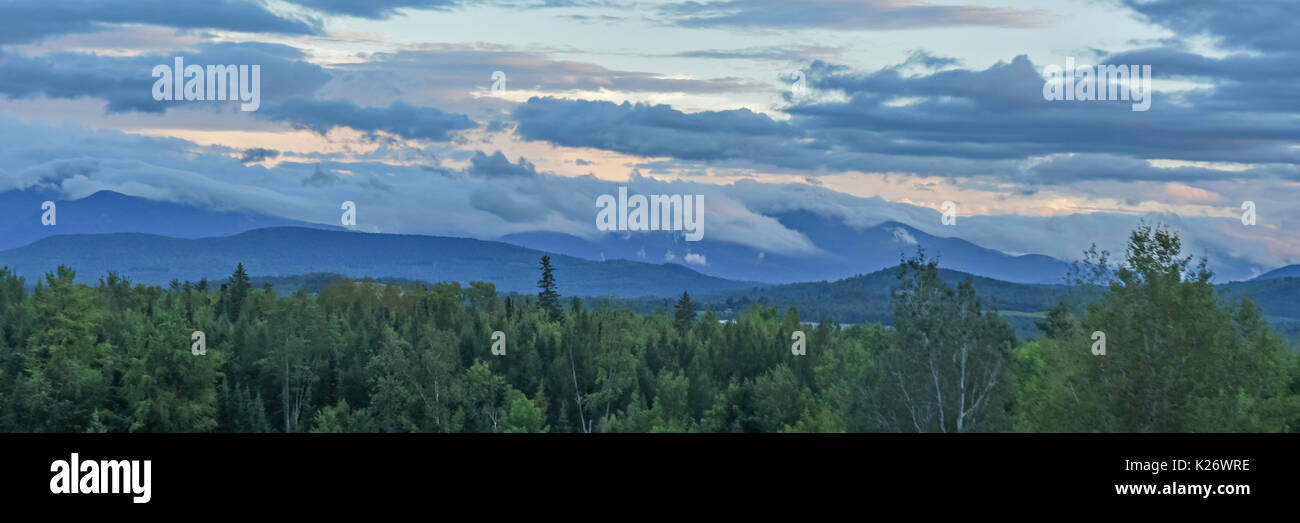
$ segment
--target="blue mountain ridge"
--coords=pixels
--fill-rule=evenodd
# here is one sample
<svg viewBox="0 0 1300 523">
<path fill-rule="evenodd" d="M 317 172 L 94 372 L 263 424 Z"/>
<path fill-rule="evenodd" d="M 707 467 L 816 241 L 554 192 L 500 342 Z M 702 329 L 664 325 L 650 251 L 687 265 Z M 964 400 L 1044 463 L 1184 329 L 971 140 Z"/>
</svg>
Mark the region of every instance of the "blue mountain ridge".
<svg viewBox="0 0 1300 523">
<path fill-rule="evenodd" d="M 1260 275 L 1252 279 L 1251 281 L 1255 281 L 1286 278 L 1300 278 L 1300 264 L 1294 264 L 1275 269 Z"/>
<path fill-rule="evenodd" d="M 774 216 L 786 227 L 802 233 L 821 251 L 796 255 L 768 252 L 748 246 L 705 238 L 698 242 L 686 242 L 678 232 L 636 232 L 603 235 L 593 241 L 555 232 L 518 233 L 500 237 L 499 241 L 590 259 L 666 260 L 670 252 L 675 260 L 686 264 L 685 253 L 701 254 L 707 265 L 690 264 L 693 269 L 712 276 L 776 284 L 839 279 L 896 266 L 902 257 L 912 256 L 919 246 L 946 267 L 954 270 L 1016 283 L 1061 283 L 1069 266 L 1066 262 L 1042 255 L 1015 256 L 978 246 L 966 240 L 934 236 L 902 223 L 888 222 L 861 229 L 807 211 L 798 211 Z"/>
<path fill-rule="evenodd" d="M 816 247 L 816 252 L 780 253 L 713 239 L 706 233 L 704 241 L 686 242 L 680 232 L 637 232 L 607 233 L 591 239 L 555 232 L 535 231 L 502 236 L 496 241 L 589 261 L 618 260 L 656 265 L 666 263 L 719 279 L 774 284 L 836 280 L 891 267 L 921 246 L 945 268 L 1013 283 L 1060 284 L 1068 263 L 1046 256 L 1032 254 L 1016 256 L 983 247 L 959 238 L 933 236 L 903 223 L 889 222 L 858 229 L 838 220 L 806 211 L 796 211 L 772 216 L 788 228 L 802 233 Z M 297 221 L 248 211 L 226 210 L 152 200 L 104 190 L 74 201 L 59 198 L 53 191 L 34 189 L 0 192 L 0 209 L 10 210 L 11 220 L 0 221 L 0 250 L 22 246 L 56 235 L 83 234 L 141 233 L 179 239 L 218 238 L 271 227 L 304 227 L 343 231 L 342 227 Z M 53 200 L 57 206 L 57 226 L 41 225 L 42 201 Z M 1288 266 L 1264 274 L 1255 279 L 1300 275 L 1300 266 Z M 405 273 L 366 275 L 400 277 Z"/>
<path fill-rule="evenodd" d="M 284 276 L 314 273 L 332 273 L 352 277 L 388 277 L 431 282 L 492 282 L 502 292 L 536 293 L 540 258 L 546 253 L 509 244 L 465 238 L 369 233 L 295 227 L 257 229 L 226 237 L 187 239 L 137 233 L 55 235 L 22 247 L 0 251 L 0 266 L 7 266 L 32 284 L 64 264 L 77 271 L 79 281 L 92 282 L 112 271 L 137 283 L 165 285 L 174 280 L 225 280 L 240 262 L 254 276 Z M 684 291 L 715 292 L 754 287 L 754 282 L 732 281 L 704 275 L 677 264 L 651 264 L 620 260 L 599 262 L 555 254 L 552 258 L 561 293 L 580 296 L 616 295 L 629 297 L 674 295 Z"/>
<path fill-rule="evenodd" d="M 13 219 L 0 221 L 0 250 L 22 246 L 50 236 L 73 234 L 100 234 L 126 232 L 153 234 L 177 238 L 199 238 L 231 235 L 258 228 L 288 226 L 338 228 L 243 211 L 219 210 L 135 197 L 111 191 L 100 191 L 81 199 L 65 200 L 48 191 L 30 189 L 0 193 L 0 207 Z M 43 201 L 54 201 L 56 225 L 46 226 L 41 223 Z"/>
</svg>

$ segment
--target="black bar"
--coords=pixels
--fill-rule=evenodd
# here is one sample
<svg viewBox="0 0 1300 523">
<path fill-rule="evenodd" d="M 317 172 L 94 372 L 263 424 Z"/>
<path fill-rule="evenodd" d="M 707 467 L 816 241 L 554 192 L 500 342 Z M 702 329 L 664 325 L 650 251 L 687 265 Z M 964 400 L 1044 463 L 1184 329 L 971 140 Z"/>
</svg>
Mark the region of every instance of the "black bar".
<svg viewBox="0 0 1300 523">
<path fill-rule="evenodd" d="M 1091 507 L 1210 508 L 1282 504 L 1296 493 L 1298 461 L 1294 436 L 1250 434 L 1004 434 L 970 435 L 865 434 L 809 435 L 602 435 L 268 434 L 0 434 L 0 456 L 6 464 L 0 485 L 6 505 L 36 505 L 40 508 L 96 508 L 129 514 L 178 509 L 236 513 L 264 506 L 291 506 L 305 508 L 426 507 L 431 503 L 517 504 L 556 515 L 571 499 L 653 500 L 659 510 L 701 503 L 748 505 L 811 503 L 818 508 L 905 507 L 926 500 L 980 504 L 1065 503 Z M 151 460 L 149 502 L 134 504 L 132 494 L 53 494 L 51 464 L 74 454 L 85 460 Z M 1249 494 L 1199 496 L 1186 494 L 1117 495 L 1115 485 L 1249 485 Z M 1200 460 L 1248 466 L 1248 471 L 1171 470 L 1175 459 L 1187 460 L 1190 469 Z M 1164 471 L 1126 470 L 1126 462 L 1166 463 Z M 728 491 L 747 492 L 746 498 L 731 498 Z"/>
</svg>

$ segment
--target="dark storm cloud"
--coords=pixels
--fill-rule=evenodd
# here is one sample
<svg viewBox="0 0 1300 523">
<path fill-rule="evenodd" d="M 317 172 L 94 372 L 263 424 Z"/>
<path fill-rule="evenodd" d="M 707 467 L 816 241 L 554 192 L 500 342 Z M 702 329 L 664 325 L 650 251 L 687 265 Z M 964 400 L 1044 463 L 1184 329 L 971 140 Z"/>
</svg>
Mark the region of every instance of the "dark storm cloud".
<svg viewBox="0 0 1300 523">
<path fill-rule="evenodd" d="M 150 24 L 186 29 L 213 29 L 235 31 L 286 34 L 317 34 L 320 30 L 319 21 L 290 18 L 273 13 L 260 2 L 248 0 L 210 0 L 181 4 L 168 0 L 10 0 L 0 3 L 0 43 L 7 44 L 27 43 L 58 35 L 101 31 L 114 24 Z"/>
<path fill-rule="evenodd" d="M 262 148 L 251 148 L 244 151 L 241 157 L 241 162 L 246 164 L 260 162 L 269 159 L 277 158 L 280 154 L 280 152 L 272 149 Z"/>
<path fill-rule="evenodd" d="M 1235 110 L 1207 110 L 1215 101 L 1214 92 L 1185 93 L 1177 105 L 1156 91 L 1149 111 L 1133 111 L 1130 101 L 1045 101 L 1041 67 L 1020 56 L 980 71 L 957 69 L 909 78 L 892 69 L 863 74 L 824 64 L 814 64 L 809 75 L 810 86 L 844 93 L 845 100 L 816 101 L 788 108 L 796 125 L 805 128 L 821 145 L 871 153 L 952 156 L 968 158 L 1019 158 L 1065 152 L 1122 154 L 1143 158 L 1246 162 L 1296 162 L 1300 155 L 1292 146 L 1300 140 L 1300 121 L 1295 118 L 1300 106 L 1279 114 L 1271 98 L 1237 100 Z M 916 103 L 896 104 L 892 101 L 913 98 Z"/>
<path fill-rule="evenodd" d="M 1124 5 L 1136 11 L 1153 23 L 1164 26 L 1184 36 L 1203 35 L 1220 38 L 1223 44 L 1234 47 L 1254 49 L 1267 52 L 1300 50 L 1300 9 L 1293 0 L 1255 0 L 1244 2 L 1225 2 L 1214 0 L 1123 0 Z"/>
<path fill-rule="evenodd" d="M 519 176 L 532 177 L 537 175 L 536 167 L 521 156 L 518 163 L 511 163 L 507 157 L 499 151 L 489 156 L 481 151 L 475 151 L 470 161 L 470 166 L 467 171 L 468 174 L 486 177 L 506 177 Z"/>
<path fill-rule="evenodd" d="M 784 109 L 792 118 L 786 123 L 744 110 L 687 113 L 668 107 L 546 98 L 533 98 L 514 110 L 520 136 L 561 145 L 605 149 L 633 155 L 707 161 L 746 160 L 780 167 L 879 170 L 948 175 L 1012 175 L 1033 173 L 1012 163 L 1039 156 L 1076 153 L 1079 159 L 1120 157 L 1133 158 L 1131 174 L 1107 168 L 1079 176 L 1154 179 L 1183 175 L 1193 180 L 1234 176 L 1231 172 L 1206 169 L 1161 170 L 1137 160 L 1164 159 L 1286 165 L 1300 162 L 1300 132 L 1299 105 L 1284 106 L 1295 94 L 1268 95 L 1267 83 L 1225 82 L 1222 89 L 1239 95 L 1228 99 L 1213 89 L 1180 94 L 1178 104 L 1156 91 L 1149 111 L 1132 111 L 1132 101 L 1061 102 L 1044 100 L 1041 67 L 1023 56 L 979 70 L 954 69 L 909 76 L 900 71 L 906 64 L 865 73 L 818 61 L 809 68 L 808 83 L 816 91 L 841 94 L 798 102 Z M 1255 171 L 1293 178 L 1295 169 L 1272 167 Z M 1098 160 L 1098 166 L 1116 164 L 1113 160 Z"/>
<path fill-rule="evenodd" d="M 289 123 L 295 127 L 308 129 L 323 135 L 335 127 L 346 127 L 371 133 L 381 131 L 407 138 L 446 141 L 450 139 L 450 133 L 474 127 L 474 123 L 464 115 L 445 112 L 434 108 L 412 106 L 398 101 L 385 108 L 365 108 L 344 100 L 318 100 L 296 97 L 263 109 L 257 113 L 262 117 Z"/>
<path fill-rule="evenodd" d="M 749 110 L 712 111 L 688 114 L 667 106 L 534 97 L 514 110 L 514 117 L 520 122 L 516 132 L 528 139 L 547 141 L 565 146 L 598 148 L 642 156 L 668 156 L 691 160 L 709 160 L 767 155 L 763 147 L 783 147 L 783 143 L 797 134 L 796 129 Z"/>
<path fill-rule="evenodd" d="M 157 101 L 152 98 L 152 87 L 157 79 L 151 75 L 153 66 L 161 64 L 172 68 L 175 56 L 183 56 L 187 65 L 261 65 L 261 100 L 273 101 L 296 94 L 313 92 L 328 81 L 329 75 L 318 66 L 306 62 L 303 54 L 297 48 L 276 44 L 252 43 L 213 43 L 200 45 L 198 53 L 188 53 L 120 58 L 71 53 L 58 53 L 36 57 L 28 57 L 12 53 L 0 54 L 0 93 L 10 98 L 22 98 L 40 96 L 68 99 L 87 97 L 106 100 L 109 113 L 130 112 L 161 113 L 177 102 Z"/>
</svg>

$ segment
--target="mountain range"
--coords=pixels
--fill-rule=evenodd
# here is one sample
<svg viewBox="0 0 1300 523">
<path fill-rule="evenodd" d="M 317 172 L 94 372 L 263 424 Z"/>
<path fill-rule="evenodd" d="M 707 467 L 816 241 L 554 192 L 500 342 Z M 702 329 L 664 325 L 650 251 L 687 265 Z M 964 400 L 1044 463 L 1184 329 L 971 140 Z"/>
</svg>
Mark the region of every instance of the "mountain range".
<svg viewBox="0 0 1300 523">
<path fill-rule="evenodd" d="M 1023 283 L 1062 283 L 1068 266 L 1066 262 L 1042 255 L 1012 255 L 979 246 L 959 238 L 934 236 L 902 223 L 890 221 L 866 228 L 855 228 L 836 220 L 805 211 L 797 211 L 773 216 L 785 227 L 801 233 L 822 252 L 795 256 L 764 251 L 750 246 L 706 239 L 698 242 L 685 242 L 680 233 L 662 232 L 604 235 L 594 240 L 553 232 L 518 233 L 504 236 L 498 240 L 550 252 L 559 252 L 588 259 L 664 260 L 677 259 L 702 273 L 728 279 L 756 281 L 775 284 L 839 279 L 895 266 L 904 257 L 914 255 L 919 247 L 946 267 L 1001 280 Z M 684 258 L 686 253 L 697 255 L 691 259 Z"/>
<path fill-rule="evenodd" d="M 1282 267 L 1265 273 L 1253 279 L 1253 280 L 1263 280 L 1285 278 L 1300 278 L 1300 264 L 1295 264 Z"/>
<path fill-rule="evenodd" d="M 17 218 L 0 223 L 0 264 L 9 266 L 33 283 L 60 264 L 72 265 L 87 280 L 114 270 L 140 283 L 165 284 L 174 279 L 226 278 L 237 263 L 244 263 L 251 274 L 261 277 L 296 277 L 312 273 L 427 281 L 489 281 L 505 292 L 535 292 L 537 259 L 550 252 L 567 294 L 666 297 L 688 290 L 696 294 L 738 293 L 777 285 L 764 292 L 780 302 L 788 290 L 828 284 L 854 294 L 866 277 L 879 292 L 874 278 L 920 248 L 954 274 L 972 274 L 985 286 L 999 285 L 997 300 L 1026 293 L 1011 283 L 1049 289 L 1062 282 L 1068 263 L 1047 256 L 1006 254 L 959 238 L 935 236 L 895 221 L 858 229 L 804 210 L 773 216 L 786 227 L 801 232 L 816 246 L 835 246 L 814 256 L 796 256 L 765 252 L 750 246 L 718 241 L 684 242 L 679 232 L 610 234 L 591 239 L 551 232 L 517 233 L 492 241 L 465 238 L 351 232 L 339 226 L 306 223 L 237 210 L 210 209 L 101 191 L 80 199 L 57 199 L 51 192 L 33 189 L 0 193 L 0 205 Z M 1300 276 L 1300 265 L 1290 265 L 1262 274 L 1253 281 L 1280 280 Z M 57 205 L 57 224 L 41 225 L 42 202 L 49 200 Z M 821 296 L 821 303 L 806 303 L 809 311 L 851 301 L 833 294 Z M 1034 309 L 995 302 L 1003 310 Z"/>
<path fill-rule="evenodd" d="M 60 265 L 72 266 L 88 284 L 113 271 L 138 283 L 165 285 L 174 280 L 224 280 L 240 262 L 260 282 L 271 283 L 282 292 L 304 287 L 315 288 L 336 277 L 388 279 L 397 282 L 491 282 L 502 292 L 536 293 L 539 259 L 550 253 L 562 294 L 570 296 L 617 296 L 638 309 L 668 308 L 683 291 L 689 291 L 702 307 L 733 315 L 756 303 L 797 308 L 805 320 L 828 318 L 847 323 L 890 321 L 889 296 L 899 259 L 921 247 L 939 261 L 945 281 L 971 278 L 987 307 L 996 307 L 1023 334 L 1032 335 L 1034 321 L 1067 290 L 1060 282 L 1066 263 L 1043 255 L 1012 256 L 955 238 L 936 237 L 897 222 L 856 229 L 802 211 L 779 216 L 783 224 L 802 231 L 817 245 L 839 245 L 835 252 L 810 259 L 763 253 L 745 245 L 701 242 L 685 243 L 671 233 L 603 237 L 599 242 L 556 233 L 515 234 L 497 241 L 437 236 L 366 233 L 230 210 L 207 210 L 102 191 L 80 200 L 57 200 L 57 225 L 40 226 L 41 202 L 52 198 L 41 191 L 14 191 L 0 194 L 0 206 L 19 209 L 19 219 L 0 224 L 0 263 L 34 284 Z M 1287 334 L 1300 334 L 1300 266 L 1292 265 L 1268 272 L 1250 281 L 1219 285 L 1226 298 L 1249 297 L 1260 304 L 1270 322 Z M 648 252 L 678 252 L 676 262 L 651 263 Z M 700 253 L 701 264 L 682 260 L 686 252 Z"/>
<path fill-rule="evenodd" d="M 187 239 L 137 233 L 75 234 L 48 237 L 26 246 L 0 252 L 0 266 L 7 266 L 33 283 L 62 264 L 74 268 L 82 281 L 93 281 L 112 270 L 138 283 L 164 285 L 174 280 L 225 279 L 241 262 L 251 275 L 282 276 L 325 272 L 354 277 L 392 277 L 431 282 L 493 282 L 503 292 L 536 292 L 539 259 L 546 253 L 509 244 L 464 238 L 366 233 L 298 227 L 277 227 L 254 230 L 226 237 Z M 564 294 L 582 296 L 614 294 L 624 296 L 660 295 L 690 291 L 711 292 L 750 287 L 756 284 L 706 276 L 678 264 L 651 264 L 617 260 L 600 262 L 560 255 L 551 256 Z"/>
<path fill-rule="evenodd" d="M 721 318 L 731 318 L 755 304 L 784 308 L 795 307 L 803 321 L 818 321 L 826 317 L 842 323 L 870 322 L 888 324 L 892 322 L 893 308 L 890 293 L 898 287 L 898 267 L 830 282 L 810 282 L 759 287 L 697 295 L 695 299 L 698 308 L 718 311 Z M 997 309 L 1004 319 L 1024 337 L 1034 336 L 1038 332 L 1034 322 L 1061 299 L 1069 299 L 1074 288 L 1060 284 L 1027 284 L 1008 282 L 941 268 L 940 277 L 950 286 L 969 278 L 984 307 Z M 1293 277 L 1276 277 L 1215 285 L 1223 301 L 1232 303 L 1246 297 L 1258 305 L 1271 325 L 1281 333 L 1300 343 L 1300 281 Z M 629 302 L 630 306 L 644 312 L 669 306 L 668 300 L 643 298 Z"/>
<path fill-rule="evenodd" d="M 177 238 L 200 238 L 232 235 L 259 228 L 290 226 L 341 229 L 333 227 L 236 210 L 212 209 L 130 196 L 111 191 L 100 191 L 79 199 L 60 199 L 54 193 L 37 189 L 0 192 L 0 209 L 5 209 L 8 220 L 0 221 L 0 250 L 23 246 L 51 236 L 73 234 L 101 234 L 127 232 L 152 234 Z M 42 224 L 44 201 L 54 202 L 54 225 Z"/>
</svg>

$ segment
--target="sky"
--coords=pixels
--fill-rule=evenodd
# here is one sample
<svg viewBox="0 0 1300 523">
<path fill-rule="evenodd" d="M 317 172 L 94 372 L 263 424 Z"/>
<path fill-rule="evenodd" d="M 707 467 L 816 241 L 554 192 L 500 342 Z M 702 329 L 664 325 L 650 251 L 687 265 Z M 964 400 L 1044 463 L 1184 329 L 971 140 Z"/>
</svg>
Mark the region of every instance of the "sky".
<svg viewBox="0 0 1300 523">
<path fill-rule="evenodd" d="M 1091 244 L 1122 253 L 1126 232 L 1140 221 L 1168 223 L 1181 233 L 1189 250 L 1222 271 L 1250 274 L 1300 261 L 1300 4 L 1287 0 L 1232 2 L 1153 0 L 990 1 L 844 0 L 709 0 L 662 2 L 603 0 L 401 0 L 381 3 L 334 0 L 114 0 L 57 2 L 14 0 L 0 6 L 0 190 L 42 188 L 76 199 L 103 190 L 180 203 L 251 211 L 313 222 L 338 223 L 342 201 L 355 201 L 359 230 L 494 238 L 518 232 L 552 231 L 594 238 L 595 198 L 624 186 L 643 194 L 705 194 L 708 237 L 780 253 L 816 255 L 820 247 L 771 216 L 804 209 L 861 228 L 892 220 L 1014 254 L 1039 253 L 1073 261 Z M 152 97 L 155 65 L 170 66 L 178 55 L 188 64 L 260 66 L 260 107 L 251 112 L 230 101 L 159 101 Z M 1151 65 L 1151 109 L 1135 112 L 1130 101 L 1053 101 L 1044 99 L 1045 68 L 1078 63 Z M 942 225 L 939 211 L 946 200 L 958 205 L 956 226 Z M 1243 202 L 1254 203 L 1256 224 L 1242 222 Z"/>
</svg>

